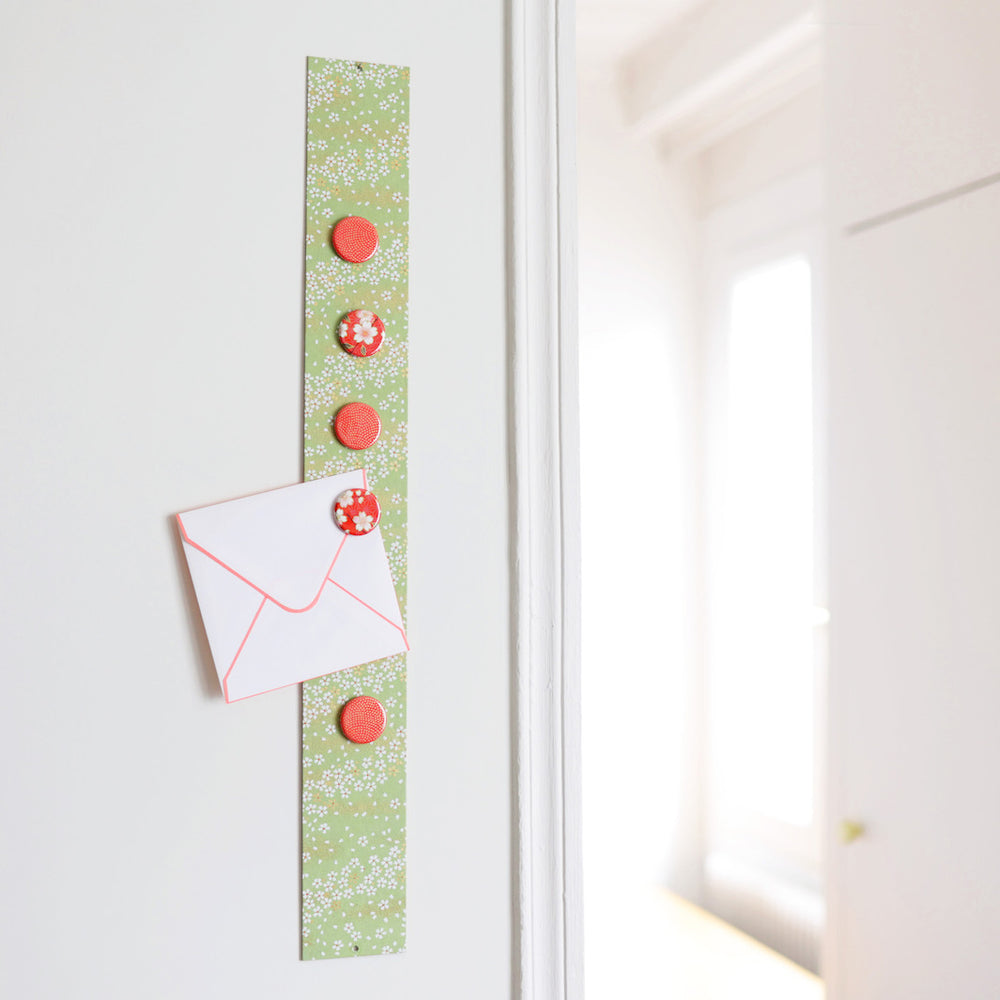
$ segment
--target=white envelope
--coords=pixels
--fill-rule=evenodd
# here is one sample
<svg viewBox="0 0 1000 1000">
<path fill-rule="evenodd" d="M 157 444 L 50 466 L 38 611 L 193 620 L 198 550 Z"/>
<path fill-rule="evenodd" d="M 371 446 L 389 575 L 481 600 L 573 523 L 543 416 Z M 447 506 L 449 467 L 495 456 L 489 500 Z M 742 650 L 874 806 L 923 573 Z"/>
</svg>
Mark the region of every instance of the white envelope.
<svg viewBox="0 0 1000 1000">
<path fill-rule="evenodd" d="M 231 702 L 409 650 L 379 527 L 362 536 L 351 536 L 338 529 L 332 509 L 339 493 L 350 488 L 368 488 L 363 469 L 178 514 L 177 518 L 187 561 L 225 699 Z"/>
</svg>

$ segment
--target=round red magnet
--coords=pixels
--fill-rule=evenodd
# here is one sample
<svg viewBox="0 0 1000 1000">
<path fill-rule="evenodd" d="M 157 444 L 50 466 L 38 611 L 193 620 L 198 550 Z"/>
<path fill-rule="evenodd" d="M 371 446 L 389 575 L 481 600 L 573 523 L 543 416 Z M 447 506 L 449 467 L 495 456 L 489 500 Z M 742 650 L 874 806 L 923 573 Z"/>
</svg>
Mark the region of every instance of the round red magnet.
<svg viewBox="0 0 1000 1000">
<path fill-rule="evenodd" d="M 362 744 L 371 743 L 380 737 L 384 731 L 387 719 L 385 709 L 379 701 L 369 696 L 358 696 L 345 703 L 340 715 L 340 727 L 345 737 L 352 742 Z"/>
<path fill-rule="evenodd" d="M 369 260 L 377 250 L 379 243 L 376 227 L 368 220 L 358 216 L 348 216 L 337 222 L 332 232 L 332 244 L 338 255 L 348 262 L 359 263 Z"/>
<path fill-rule="evenodd" d="M 378 501 L 374 494 L 366 489 L 355 488 L 344 491 L 338 496 L 334 506 L 334 517 L 339 527 L 348 534 L 356 536 L 364 535 L 370 532 L 377 526 L 380 516 L 380 509 Z"/>
<path fill-rule="evenodd" d="M 384 338 L 385 328 L 381 319 L 374 313 L 369 310 L 353 310 L 339 323 L 338 336 L 344 349 L 354 356 L 365 357 L 375 354 L 380 348 Z"/>
<path fill-rule="evenodd" d="M 356 450 L 362 450 L 371 446 L 379 437 L 381 430 L 380 417 L 375 409 L 363 402 L 350 402 L 339 409 L 334 420 L 334 432 L 339 442 L 346 447 Z"/>
</svg>

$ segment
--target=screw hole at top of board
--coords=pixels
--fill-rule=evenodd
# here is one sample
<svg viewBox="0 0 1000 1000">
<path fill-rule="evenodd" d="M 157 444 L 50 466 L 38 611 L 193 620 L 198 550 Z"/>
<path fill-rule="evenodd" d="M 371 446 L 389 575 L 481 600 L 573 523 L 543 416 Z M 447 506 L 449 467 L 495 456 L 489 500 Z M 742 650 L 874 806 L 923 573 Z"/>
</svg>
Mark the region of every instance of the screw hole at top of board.
<svg viewBox="0 0 1000 1000">
<path fill-rule="evenodd" d="M 356 62 L 355 66 L 358 71 L 363 71 L 365 65 L 361 62 Z"/>
</svg>

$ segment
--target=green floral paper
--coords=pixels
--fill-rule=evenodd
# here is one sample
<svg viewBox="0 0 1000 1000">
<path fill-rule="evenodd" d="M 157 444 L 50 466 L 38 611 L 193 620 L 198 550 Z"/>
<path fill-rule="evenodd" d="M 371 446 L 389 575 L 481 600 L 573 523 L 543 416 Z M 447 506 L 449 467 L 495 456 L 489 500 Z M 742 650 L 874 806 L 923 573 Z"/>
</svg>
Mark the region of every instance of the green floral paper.
<svg viewBox="0 0 1000 1000">
<path fill-rule="evenodd" d="M 406 618 L 406 523 L 409 69 L 402 67 L 310 57 L 308 61 L 305 305 L 304 468 L 307 481 L 362 467 L 381 505 L 381 529 L 405 624 Z M 398 952 L 405 948 L 405 656 L 399 655 L 332 674 L 303 684 L 302 746 L 302 958 L 313 959 Z M 388 720 L 384 736 L 370 745 L 352 744 L 341 735 L 336 720 L 345 701 L 365 693 L 384 704 Z M 331 430 L 337 408 L 355 399 L 372 405 L 381 415 L 380 439 L 368 450 L 354 451 L 339 445 Z M 379 352 L 370 358 L 353 357 L 340 347 L 335 332 L 340 319 L 352 309 L 372 309 L 385 323 L 385 339 Z M 380 247 L 369 261 L 356 265 L 341 260 L 330 246 L 333 224 L 346 215 L 361 215 L 376 224 Z"/>
</svg>

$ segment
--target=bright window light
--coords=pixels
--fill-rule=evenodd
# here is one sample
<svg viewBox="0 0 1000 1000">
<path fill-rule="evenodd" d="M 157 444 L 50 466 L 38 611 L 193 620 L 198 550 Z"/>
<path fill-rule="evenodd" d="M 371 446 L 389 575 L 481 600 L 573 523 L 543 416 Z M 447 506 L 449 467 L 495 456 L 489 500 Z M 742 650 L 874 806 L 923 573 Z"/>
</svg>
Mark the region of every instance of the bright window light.
<svg viewBox="0 0 1000 1000">
<path fill-rule="evenodd" d="M 814 608 L 814 489 L 811 290 L 809 261 L 796 255 L 736 275 L 730 286 L 721 461 L 715 514 L 711 598 L 710 743 L 714 802 L 727 814 L 748 813 L 804 828 L 813 822 L 815 759 L 814 629 L 826 622 L 823 609 Z"/>
</svg>

